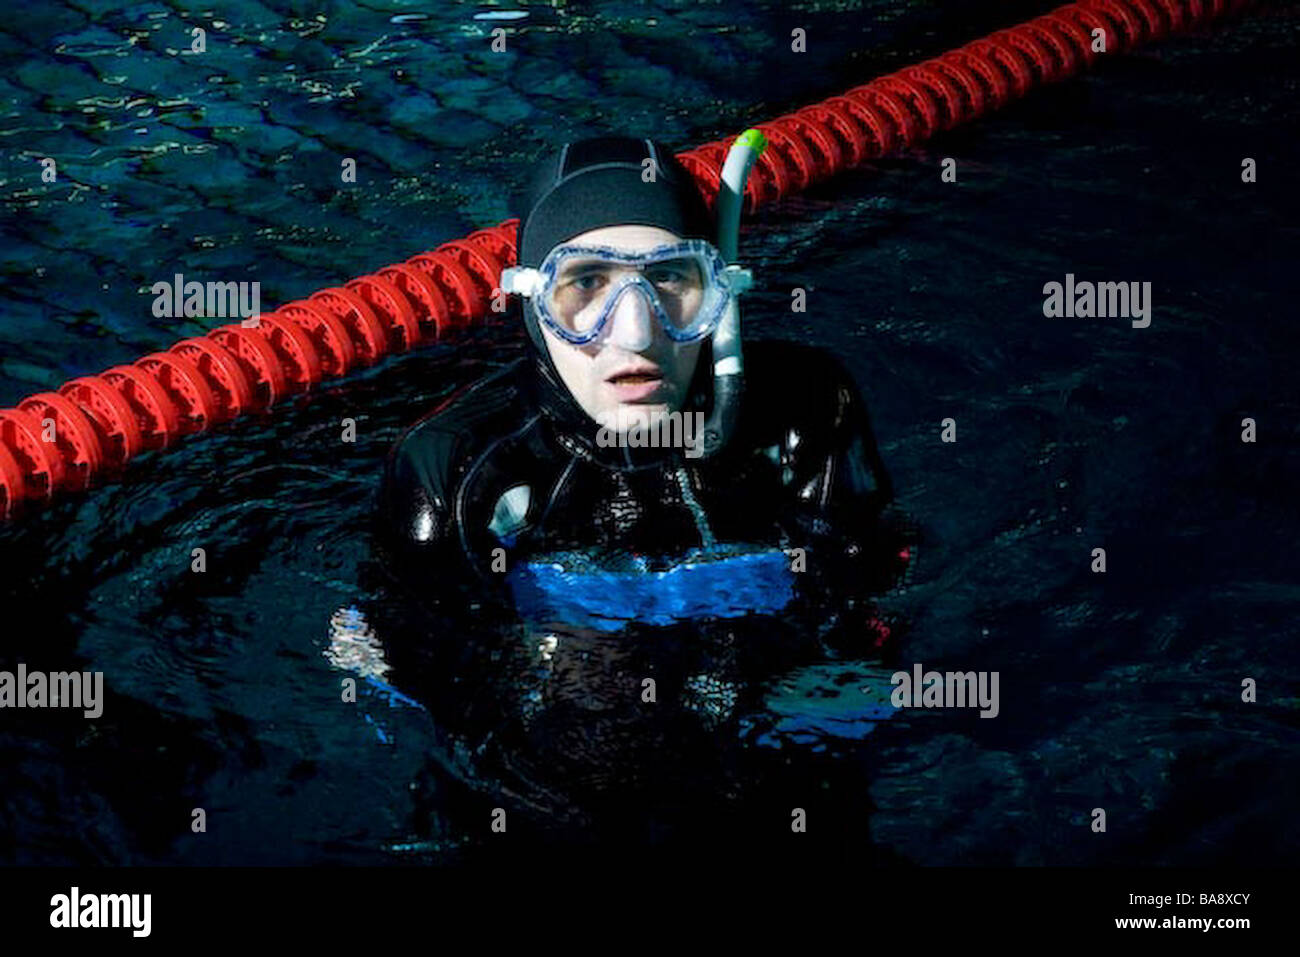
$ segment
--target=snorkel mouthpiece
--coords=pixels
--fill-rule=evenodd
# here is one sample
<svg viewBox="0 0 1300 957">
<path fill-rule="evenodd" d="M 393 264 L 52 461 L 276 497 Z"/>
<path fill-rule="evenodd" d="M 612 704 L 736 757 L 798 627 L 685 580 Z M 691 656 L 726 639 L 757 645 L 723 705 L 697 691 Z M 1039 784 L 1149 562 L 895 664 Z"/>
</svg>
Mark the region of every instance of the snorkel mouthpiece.
<svg viewBox="0 0 1300 957">
<path fill-rule="evenodd" d="M 713 335 L 713 405 L 702 431 L 703 458 L 717 454 L 726 444 L 734 430 L 744 383 L 743 360 L 740 337 L 738 294 L 747 286 L 746 274 L 729 299 L 725 313 Z M 730 148 L 722 170 L 717 203 L 718 227 L 718 247 L 725 262 L 734 263 L 738 250 L 739 225 L 743 204 L 745 186 L 750 170 L 766 147 L 767 141 L 762 132 L 751 128 L 742 133 Z"/>
</svg>

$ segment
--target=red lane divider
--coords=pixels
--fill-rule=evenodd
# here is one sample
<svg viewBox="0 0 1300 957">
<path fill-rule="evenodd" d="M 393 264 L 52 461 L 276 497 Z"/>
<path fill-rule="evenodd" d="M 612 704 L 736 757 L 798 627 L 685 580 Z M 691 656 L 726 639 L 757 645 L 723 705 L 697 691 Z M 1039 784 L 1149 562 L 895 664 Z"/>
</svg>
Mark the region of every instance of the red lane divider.
<svg viewBox="0 0 1300 957">
<path fill-rule="evenodd" d="M 515 263 L 518 219 L 511 219 L 260 316 L 255 327 L 232 323 L 148 357 L 25 399 L 14 409 L 0 410 L 0 518 L 12 515 L 24 502 L 49 501 L 63 491 L 85 489 L 117 472 L 142 451 L 167 447 L 182 437 L 269 407 L 288 396 L 443 337 L 487 318 L 502 269 Z M 1249 0 L 1082 0 L 760 125 L 770 144 L 756 163 L 746 187 L 746 210 L 751 211 L 868 160 L 915 145 L 938 131 L 975 119 L 1038 86 L 1073 76 L 1104 55 L 1094 50 L 1094 30 L 1104 32 L 1106 54 L 1119 53 L 1174 31 L 1199 26 L 1249 5 Z M 711 206 L 732 136 L 678 154 Z"/>
<path fill-rule="evenodd" d="M 1104 31 L 1106 54 L 1122 52 L 1174 31 L 1201 25 L 1250 5 L 1248 0 L 1080 0 L 1020 25 L 994 33 L 941 56 L 905 69 L 756 127 L 766 134 L 770 145 L 757 162 L 745 189 L 747 212 L 867 160 L 913 146 L 934 133 L 977 118 L 1041 85 L 1071 77 L 1106 55 L 1094 50 L 1094 30 Z M 678 154 L 712 202 L 732 137 Z"/>
</svg>

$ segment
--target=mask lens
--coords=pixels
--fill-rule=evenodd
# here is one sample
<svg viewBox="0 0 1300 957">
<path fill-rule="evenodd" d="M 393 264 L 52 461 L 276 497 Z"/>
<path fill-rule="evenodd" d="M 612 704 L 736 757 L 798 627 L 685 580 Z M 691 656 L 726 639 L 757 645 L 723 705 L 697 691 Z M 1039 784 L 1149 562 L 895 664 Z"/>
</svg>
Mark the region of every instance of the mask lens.
<svg viewBox="0 0 1300 957">
<path fill-rule="evenodd" d="M 717 304 L 725 301 L 726 292 L 718 286 L 714 265 L 706 250 L 684 249 L 680 246 L 642 257 L 610 250 L 572 248 L 558 252 L 549 269 L 540 304 L 551 322 L 564 331 L 579 337 L 589 335 L 602 320 L 607 321 L 618 299 L 629 297 L 641 298 L 653 314 L 659 315 L 666 331 L 676 339 L 708 326 L 710 321 L 716 321 Z"/>
<path fill-rule="evenodd" d="M 683 331 L 690 328 L 696 321 L 704 298 L 705 270 L 698 257 L 684 256 L 649 264 L 643 270 L 643 274 L 655 290 L 665 314 L 676 329 Z"/>
<path fill-rule="evenodd" d="M 600 316 L 605 302 L 618 278 L 619 269 L 612 264 L 596 258 L 572 258 L 561 263 L 547 293 L 547 307 L 555 321 L 570 332 L 585 334 L 590 331 Z"/>
</svg>

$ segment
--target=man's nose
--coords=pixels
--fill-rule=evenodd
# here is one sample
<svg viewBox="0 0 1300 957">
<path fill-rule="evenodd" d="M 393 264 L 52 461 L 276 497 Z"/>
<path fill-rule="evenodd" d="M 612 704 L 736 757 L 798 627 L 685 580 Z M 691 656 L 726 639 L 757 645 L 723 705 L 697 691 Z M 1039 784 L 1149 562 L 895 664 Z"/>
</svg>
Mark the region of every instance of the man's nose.
<svg viewBox="0 0 1300 957">
<path fill-rule="evenodd" d="M 609 342 L 629 351 L 638 352 L 647 350 L 653 342 L 655 318 L 646 292 L 636 285 L 631 285 L 621 291 L 609 319 Z"/>
</svg>

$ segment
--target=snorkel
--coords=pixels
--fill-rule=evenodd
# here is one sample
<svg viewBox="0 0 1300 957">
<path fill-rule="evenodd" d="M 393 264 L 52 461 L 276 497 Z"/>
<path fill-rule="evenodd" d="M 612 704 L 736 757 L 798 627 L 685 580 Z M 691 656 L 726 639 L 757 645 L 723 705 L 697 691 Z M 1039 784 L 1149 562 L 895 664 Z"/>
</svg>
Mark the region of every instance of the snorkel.
<svg viewBox="0 0 1300 957">
<path fill-rule="evenodd" d="M 737 283 L 723 316 L 713 334 L 713 404 L 702 430 L 702 457 L 714 456 L 723 449 L 735 429 L 744 383 L 743 355 L 741 345 L 738 297 L 748 283 Z M 744 189 L 750 170 L 767 145 L 763 132 L 751 128 L 742 133 L 731 146 L 722 170 L 717 201 L 718 231 L 718 247 L 725 263 L 733 264 L 737 257 L 740 219 L 743 207 Z"/>
</svg>

